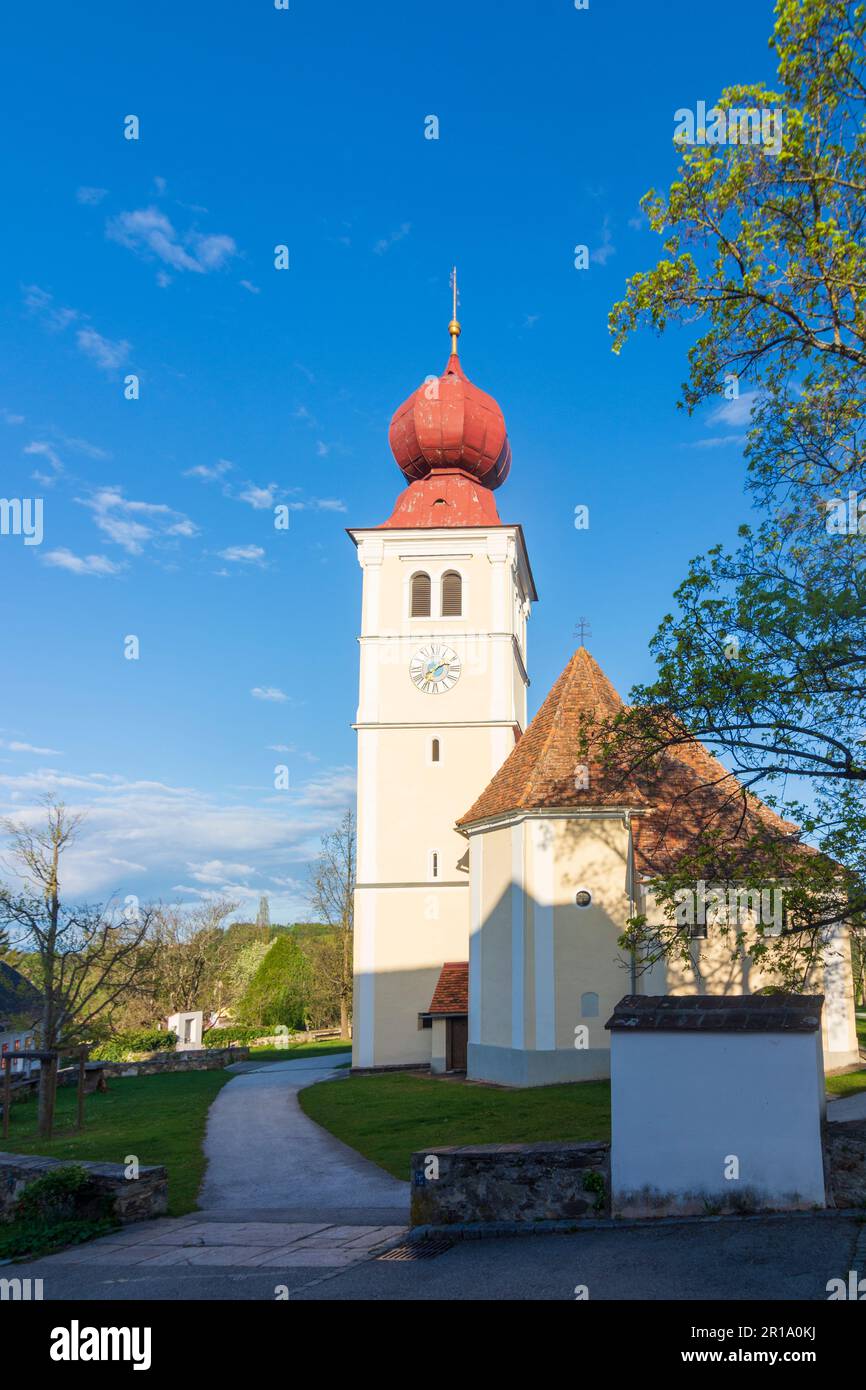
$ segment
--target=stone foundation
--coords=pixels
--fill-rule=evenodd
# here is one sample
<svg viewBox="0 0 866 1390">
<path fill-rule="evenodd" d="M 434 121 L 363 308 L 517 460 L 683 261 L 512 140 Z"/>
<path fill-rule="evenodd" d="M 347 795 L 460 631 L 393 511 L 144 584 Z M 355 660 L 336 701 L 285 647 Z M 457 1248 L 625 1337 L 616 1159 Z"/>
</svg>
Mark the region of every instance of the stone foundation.
<svg viewBox="0 0 866 1390">
<path fill-rule="evenodd" d="M 441 1226 L 469 1223 L 533 1222 L 593 1219 L 607 1215 L 610 1186 L 609 1144 L 598 1142 L 563 1142 L 559 1143 L 509 1144 L 435 1148 L 412 1155 L 411 1224 Z"/>
<path fill-rule="evenodd" d="M 38 1156 L 29 1156 L 0 1152 L 0 1220 L 11 1221 L 17 1200 L 24 1188 L 35 1179 L 61 1167 L 76 1166 L 83 1168 L 94 1180 L 90 1194 L 110 1198 L 113 1216 L 123 1224 L 161 1216 L 167 1211 L 167 1169 L 160 1165 L 140 1167 L 138 1179 L 126 1179 L 124 1165 L 115 1163 L 73 1162 Z"/>
</svg>

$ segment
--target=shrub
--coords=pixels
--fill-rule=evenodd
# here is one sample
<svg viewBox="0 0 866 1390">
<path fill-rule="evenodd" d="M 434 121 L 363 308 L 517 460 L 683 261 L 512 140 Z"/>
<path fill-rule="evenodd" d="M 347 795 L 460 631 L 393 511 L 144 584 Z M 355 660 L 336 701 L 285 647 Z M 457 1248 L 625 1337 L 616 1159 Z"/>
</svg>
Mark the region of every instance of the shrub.
<svg viewBox="0 0 866 1390">
<path fill-rule="evenodd" d="M 15 1207 L 15 1217 L 25 1223 L 43 1225 L 73 1219 L 105 1219 L 111 1210 L 111 1199 L 104 1194 L 100 1194 L 92 1177 L 81 1165 L 65 1165 L 44 1174 L 27 1184 L 18 1198 Z"/>
<path fill-rule="evenodd" d="M 116 1062 L 132 1061 L 142 1054 L 159 1051 L 173 1050 L 177 1041 L 177 1036 L 175 1032 L 154 1029 L 146 1030 L 142 1029 L 120 1033 L 112 1038 L 93 1047 L 90 1053 L 91 1059 Z"/>
<path fill-rule="evenodd" d="M 216 1049 L 226 1047 L 233 1043 L 242 1045 L 250 1043 L 267 1034 L 268 1030 L 264 1024 L 253 1026 L 229 1026 L 213 1028 L 207 1031 L 203 1037 L 203 1044 L 205 1048 L 212 1048 Z"/>
</svg>

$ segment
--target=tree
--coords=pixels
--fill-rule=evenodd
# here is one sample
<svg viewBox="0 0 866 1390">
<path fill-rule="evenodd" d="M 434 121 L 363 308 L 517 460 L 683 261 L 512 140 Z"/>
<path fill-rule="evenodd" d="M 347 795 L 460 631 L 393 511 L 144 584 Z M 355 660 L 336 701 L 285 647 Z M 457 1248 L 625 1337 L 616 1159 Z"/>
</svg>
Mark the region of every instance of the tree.
<svg viewBox="0 0 866 1390">
<path fill-rule="evenodd" d="M 667 755 L 702 740 L 718 751 L 739 782 L 728 787 L 747 813 L 757 789 L 821 853 L 795 853 L 777 837 L 750 836 L 753 873 L 785 878 L 789 914 L 776 943 L 758 942 L 792 984 L 832 928 L 844 921 L 860 933 L 866 920 L 866 536 L 864 421 L 866 374 L 866 8 L 845 0 L 778 0 L 773 44 L 778 57 L 779 91 L 742 85 L 723 92 L 719 109 L 770 108 L 781 113 L 781 144 L 679 145 L 680 169 L 666 197 L 649 192 L 642 202 L 654 231 L 667 234 L 664 257 L 653 270 L 632 277 L 609 319 L 616 352 L 641 323 L 663 332 L 671 322 L 698 326 L 680 403 L 689 412 L 724 393 L 730 400 L 748 385 L 751 413 L 746 453 L 748 486 L 763 517 L 755 528 L 742 526 L 736 552 L 718 546 L 694 561 L 652 643 L 657 678 L 632 692 L 632 706 L 596 736 L 608 761 L 630 774 L 659 767 Z M 726 848 L 711 836 L 679 875 L 699 873 Z M 670 903 L 678 878 L 668 874 L 658 886 Z"/>
<path fill-rule="evenodd" d="M 238 908 L 236 903 L 223 897 L 189 907 L 159 907 L 156 918 L 156 931 L 160 949 L 154 963 L 152 989 L 163 1014 L 200 1010 L 206 1015 L 219 1012 L 226 1002 L 226 984 L 235 952 L 225 930 L 226 919 Z"/>
<path fill-rule="evenodd" d="M 341 1038 L 349 1039 L 353 984 L 353 946 L 354 894 L 356 875 L 356 829 L 353 813 L 347 810 L 337 830 L 322 837 L 320 855 L 311 872 L 311 903 L 314 913 L 333 929 L 333 935 L 310 942 L 308 948 L 318 978 L 323 981 L 339 1007 Z"/>
<path fill-rule="evenodd" d="M 307 957 L 290 934 L 283 934 L 273 939 L 237 1006 L 236 1014 L 238 1022 L 251 1025 L 284 1026 L 291 1030 L 301 1029 L 305 1026 L 308 1001 L 311 987 L 311 967 Z"/>
<path fill-rule="evenodd" d="M 270 925 L 269 900 L 265 894 L 260 895 L 256 924 L 260 929 L 268 929 Z"/>
<path fill-rule="evenodd" d="M 147 948 L 154 921 L 154 909 L 129 903 L 121 913 L 111 906 L 71 905 L 61 898 L 61 856 L 75 840 L 83 817 L 69 813 L 63 803 L 47 802 L 44 823 L 33 825 L 22 821 L 4 820 L 1 825 L 10 839 L 9 856 L 21 887 L 0 886 L 0 925 L 11 929 L 16 943 L 28 951 L 28 973 L 43 998 L 39 1034 L 41 1050 L 55 1053 L 89 1039 L 94 1029 L 148 970 L 154 946 Z M 57 1057 L 40 1068 L 38 1127 L 41 1136 L 50 1136 L 53 1121 Z"/>
</svg>

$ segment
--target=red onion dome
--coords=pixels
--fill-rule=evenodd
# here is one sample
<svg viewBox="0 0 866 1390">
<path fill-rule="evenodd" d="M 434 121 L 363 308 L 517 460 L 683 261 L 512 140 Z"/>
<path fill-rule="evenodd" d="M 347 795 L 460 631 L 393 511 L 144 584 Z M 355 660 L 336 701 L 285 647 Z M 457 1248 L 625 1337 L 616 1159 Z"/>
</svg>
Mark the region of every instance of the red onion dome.
<svg viewBox="0 0 866 1390">
<path fill-rule="evenodd" d="M 430 377 L 395 412 L 389 428 L 389 442 L 398 465 L 409 483 L 429 477 L 441 469 L 460 469 L 488 489 L 495 489 L 505 481 L 511 465 L 511 452 L 503 413 L 495 400 L 470 382 L 463 372 L 457 352 L 458 323 L 454 320 L 450 326 L 452 337 L 452 352 L 442 377 Z"/>
</svg>

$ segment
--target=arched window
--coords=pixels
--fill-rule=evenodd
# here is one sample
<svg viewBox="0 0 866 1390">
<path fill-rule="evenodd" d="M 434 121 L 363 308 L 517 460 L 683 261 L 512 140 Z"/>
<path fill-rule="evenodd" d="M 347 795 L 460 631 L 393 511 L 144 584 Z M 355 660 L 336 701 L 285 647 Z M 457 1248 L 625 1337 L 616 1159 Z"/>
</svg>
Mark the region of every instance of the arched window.
<svg viewBox="0 0 866 1390">
<path fill-rule="evenodd" d="M 440 741 L 437 737 L 432 740 L 431 751 L 431 761 L 434 763 L 439 763 L 440 759 Z"/>
<path fill-rule="evenodd" d="M 411 579 L 411 617 L 429 617 L 431 613 L 431 581 L 429 575 L 425 573 L 416 573 Z"/>
<path fill-rule="evenodd" d="M 586 992 L 581 995 L 581 1013 L 583 1017 L 597 1017 L 599 1014 L 599 997 L 597 993 L 593 992 Z"/>
<path fill-rule="evenodd" d="M 442 604 L 441 613 L 443 617 L 462 616 L 462 578 L 457 572 L 447 572 L 442 576 L 441 591 Z"/>
</svg>

